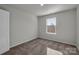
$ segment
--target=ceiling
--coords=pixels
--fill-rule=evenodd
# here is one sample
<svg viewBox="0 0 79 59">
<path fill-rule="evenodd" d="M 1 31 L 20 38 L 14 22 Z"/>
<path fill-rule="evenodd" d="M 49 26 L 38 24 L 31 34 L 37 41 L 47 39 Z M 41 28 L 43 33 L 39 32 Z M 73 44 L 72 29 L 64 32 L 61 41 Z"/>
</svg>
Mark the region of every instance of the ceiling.
<svg viewBox="0 0 79 59">
<path fill-rule="evenodd" d="M 76 8 L 77 5 L 75 4 L 45 4 L 42 6 L 39 4 L 10 4 L 7 6 L 10 6 L 21 10 L 26 11 L 38 16 L 46 15 L 52 13 L 54 13 L 66 10 Z"/>
</svg>

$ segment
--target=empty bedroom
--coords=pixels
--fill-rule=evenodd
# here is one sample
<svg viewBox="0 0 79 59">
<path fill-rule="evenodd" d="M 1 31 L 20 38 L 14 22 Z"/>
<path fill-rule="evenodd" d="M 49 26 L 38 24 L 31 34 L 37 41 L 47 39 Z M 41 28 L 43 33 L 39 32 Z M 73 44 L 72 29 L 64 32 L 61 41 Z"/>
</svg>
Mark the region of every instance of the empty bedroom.
<svg viewBox="0 0 79 59">
<path fill-rule="evenodd" d="M 79 5 L 77 4 L 0 4 L 0 55 L 79 55 Z"/>
</svg>

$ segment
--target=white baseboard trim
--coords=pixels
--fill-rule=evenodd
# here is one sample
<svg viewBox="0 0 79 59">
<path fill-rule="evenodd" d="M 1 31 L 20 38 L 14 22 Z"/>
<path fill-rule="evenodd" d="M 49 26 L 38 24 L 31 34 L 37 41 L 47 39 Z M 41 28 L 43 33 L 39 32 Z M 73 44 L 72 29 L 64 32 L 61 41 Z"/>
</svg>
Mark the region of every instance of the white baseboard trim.
<svg viewBox="0 0 79 59">
<path fill-rule="evenodd" d="M 76 46 L 76 44 L 65 42 L 52 39 L 48 39 L 46 40 L 50 40 L 62 43 L 71 45 Z M 37 38 L 45 39 L 47 38 L 43 38 L 39 37 Z"/>
<path fill-rule="evenodd" d="M 35 39 L 37 38 L 33 38 L 27 41 L 21 42 L 11 46 L 9 47 L 11 48 L 19 45 L 30 41 Z"/>
</svg>

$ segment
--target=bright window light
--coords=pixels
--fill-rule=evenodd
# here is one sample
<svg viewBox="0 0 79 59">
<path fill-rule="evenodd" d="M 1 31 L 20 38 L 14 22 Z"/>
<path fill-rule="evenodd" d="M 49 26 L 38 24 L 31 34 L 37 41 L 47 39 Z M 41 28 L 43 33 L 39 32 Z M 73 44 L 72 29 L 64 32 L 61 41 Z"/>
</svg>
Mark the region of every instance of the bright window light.
<svg viewBox="0 0 79 59">
<path fill-rule="evenodd" d="M 51 34 L 56 34 L 56 17 L 52 17 L 54 18 L 48 18 L 46 21 L 46 33 Z"/>
</svg>

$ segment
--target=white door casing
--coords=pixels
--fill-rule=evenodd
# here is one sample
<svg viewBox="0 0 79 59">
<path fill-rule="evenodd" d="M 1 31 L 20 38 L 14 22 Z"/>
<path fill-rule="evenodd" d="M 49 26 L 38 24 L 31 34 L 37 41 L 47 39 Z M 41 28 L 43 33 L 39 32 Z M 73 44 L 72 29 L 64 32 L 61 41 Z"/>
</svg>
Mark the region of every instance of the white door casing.
<svg viewBox="0 0 79 59">
<path fill-rule="evenodd" d="M 4 10 L 1 10 L 0 8 L 0 54 L 4 53 L 9 50 L 9 12 L 8 12 Z"/>
</svg>

